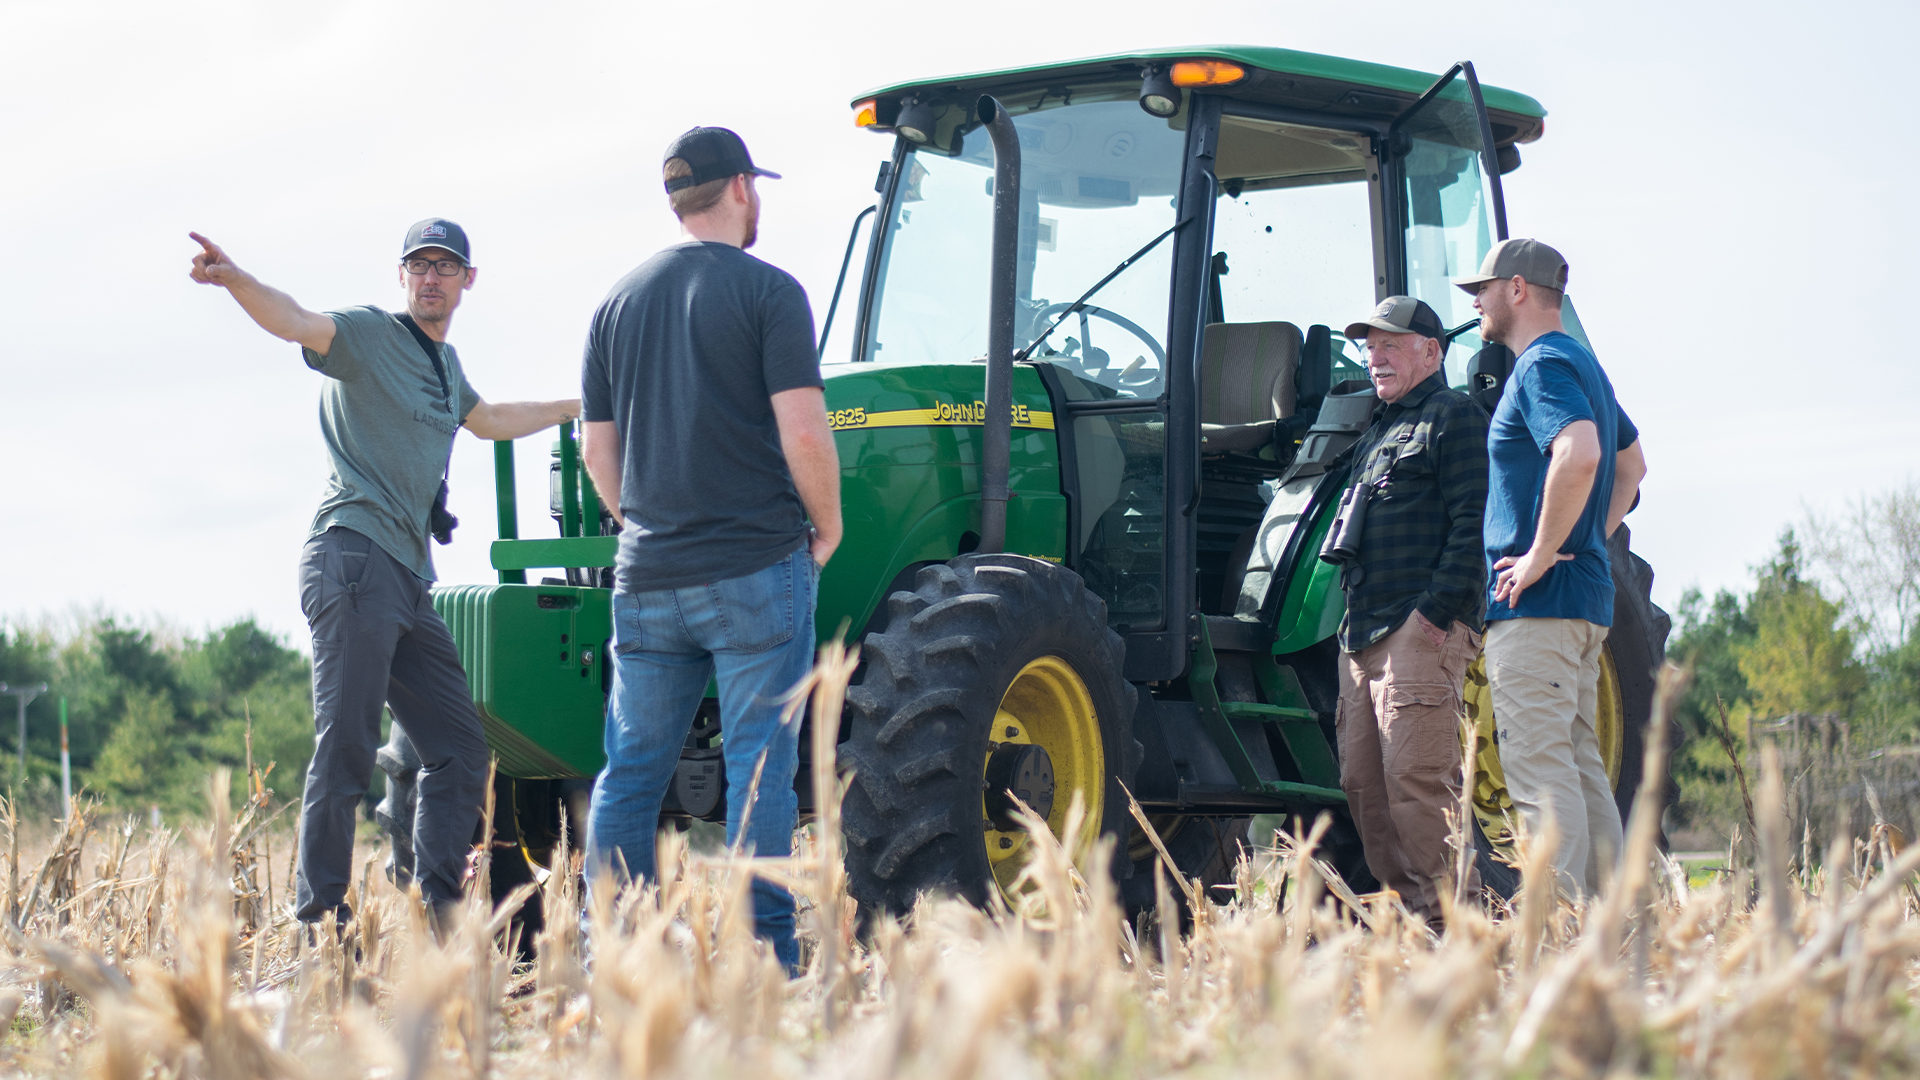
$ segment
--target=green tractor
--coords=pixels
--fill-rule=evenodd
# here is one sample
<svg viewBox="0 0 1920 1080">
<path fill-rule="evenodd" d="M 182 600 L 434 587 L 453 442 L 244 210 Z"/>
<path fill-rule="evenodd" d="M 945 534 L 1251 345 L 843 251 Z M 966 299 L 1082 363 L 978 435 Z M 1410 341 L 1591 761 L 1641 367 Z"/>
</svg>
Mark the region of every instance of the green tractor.
<svg viewBox="0 0 1920 1080">
<path fill-rule="evenodd" d="M 1130 792 L 1180 867 L 1210 885 L 1229 879 L 1254 815 L 1334 816 L 1324 851 L 1358 888 L 1370 884 L 1339 786 L 1333 729 L 1342 598 L 1335 568 L 1316 558 L 1375 402 L 1361 359 L 1332 329 L 1398 292 L 1426 299 L 1452 327 L 1445 375 L 1492 407 L 1513 356 L 1479 340 L 1469 298 L 1449 284 L 1508 234 L 1500 184 L 1544 126 L 1534 99 L 1479 84 L 1469 63 L 1440 76 L 1274 48 L 1221 47 L 1153 51 L 889 86 L 855 102 L 855 124 L 892 138 L 873 208 L 857 217 L 822 335 L 826 399 L 841 458 L 846 539 L 821 579 L 817 623 L 824 638 L 848 626 L 864 658 L 844 716 L 807 718 L 838 725 L 839 764 L 853 776 L 843 811 L 851 889 L 868 909 L 901 911 L 929 889 L 979 902 L 1013 886 L 1030 853 L 1011 795 L 1044 817 L 1077 858 L 1114 836 L 1122 894 L 1134 908 L 1151 904 L 1153 848 L 1126 807 Z M 561 807 L 598 771 L 611 634 L 606 576 L 617 544 L 563 429 L 552 467 L 557 538 L 517 540 L 510 443 L 497 446 L 501 536 L 491 552 L 501 583 L 438 588 L 500 766 L 495 844 L 527 855 L 495 861 L 496 890 L 552 861 Z M 1623 527 L 1613 541 L 1618 600 L 1597 724 L 1623 809 L 1640 783 L 1638 748 L 1668 627 Z M 1488 695 L 1477 663 L 1467 688 L 1475 736 L 1477 835 L 1487 882 L 1511 890 L 1512 872 L 1492 855 L 1511 840 Z M 711 698 L 690 724 L 665 818 L 719 820 L 725 809 L 719 714 Z M 381 754 L 391 782 L 382 818 L 408 820 L 413 765 L 402 735 Z M 814 803 L 804 756 L 797 780 L 803 815 Z M 1076 835 L 1064 835 L 1075 800 L 1086 810 Z M 843 290 L 852 312 L 831 337 Z M 526 585 L 527 569 L 566 571 Z"/>
</svg>

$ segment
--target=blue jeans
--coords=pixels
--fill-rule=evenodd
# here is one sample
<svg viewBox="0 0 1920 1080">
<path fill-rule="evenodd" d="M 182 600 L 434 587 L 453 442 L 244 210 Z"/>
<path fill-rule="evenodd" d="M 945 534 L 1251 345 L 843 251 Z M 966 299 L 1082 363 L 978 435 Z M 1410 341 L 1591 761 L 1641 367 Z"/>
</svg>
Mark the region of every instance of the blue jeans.
<svg viewBox="0 0 1920 1080">
<path fill-rule="evenodd" d="M 796 821 L 797 726 L 781 724 L 782 698 L 810 669 L 815 649 L 813 622 L 818 570 L 805 546 L 786 558 L 752 574 L 713 583 L 613 597 L 615 670 L 605 737 L 607 761 L 593 791 L 588 826 L 588 867 L 596 877 L 614 870 L 616 853 L 630 874 L 645 879 L 655 877 L 655 840 L 661 808 L 710 677 L 718 682 L 727 791 L 727 838 L 745 853 L 787 858 Z M 793 899 L 785 889 L 756 878 L 752 888 L 757 934 L 771 943 L 779 960 L 791 971 L 797 967 Z M 755 769 L 764 753 L 765 761 L 744 844 L 738 835 Z"/>
</svg>

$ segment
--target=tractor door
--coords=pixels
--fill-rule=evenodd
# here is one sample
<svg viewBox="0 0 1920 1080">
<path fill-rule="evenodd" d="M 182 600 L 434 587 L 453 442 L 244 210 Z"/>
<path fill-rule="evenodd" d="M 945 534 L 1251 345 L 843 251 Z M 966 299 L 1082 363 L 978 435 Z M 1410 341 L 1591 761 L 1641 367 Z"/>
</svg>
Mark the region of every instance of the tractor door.
<svg viewBox="0 0 1920 1080">
<path fill-rule="evenodd" d="M 1457 63 L 1391 124 L 1386 139 L 1387 172 L 1400 197 L 1390 201 L 1390 221 L 1401 243 L 1389 245 L 1390 279 L 1404 283 L 1397 291 L 1428 302 L 1451 330 L 1476 319 L 1471 297 L 1451 284 L 1451 278 L 1473 274 L 1493 244 L 1507 237 L 1504 203 L 1493 136 L 1472 63 Z M 1450 386 L 1466 387 L 1468 364 L 1483 342 L 1471 328 L 1454 337 L 1446 358 L 1446 376 Z"/>
</svg>

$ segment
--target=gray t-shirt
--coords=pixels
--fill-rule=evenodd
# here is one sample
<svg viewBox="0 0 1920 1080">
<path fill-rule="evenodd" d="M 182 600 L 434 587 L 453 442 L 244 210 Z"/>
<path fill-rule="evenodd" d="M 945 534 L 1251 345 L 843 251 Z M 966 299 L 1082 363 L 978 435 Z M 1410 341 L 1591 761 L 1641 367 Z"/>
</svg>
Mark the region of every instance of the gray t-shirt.
<svg viewBox="0 0 1920 1080">
<path fill-rule="evenodd" d="M 327 376 L 320 395 L 320 422 L 330 462 L 330 477 L 309 537 L 338 525 L 360 532 L 422 579 L 435 580 L 427 536 L 429 513 L 449 460 L 454 434 L 480 399 L 467 380 L 452 345 L 439 344 L 447 391 L 415 338 L 396 316 L 371 305 L 329 312 L 336 333 L 326 355 L 302 348 L 307 365 Z"/>
<path fill-rule="evenodd" d="M 616 563 L 616 591 L 629 594 L 726 580 L 762 570 L 796 550 L 808 537 L 805 515 L 781 448 L 770 395 L 797 388 L 822 386 L 810 309 L 803 289 L 793 277 L 728 244 L 689 242 L 664 249 L 618 282 L 593 317 L 583 364 L 583 415 L 587 421 L 614 422 L 624 448 L 620 503 L 625 521 Z"/>
</svg>

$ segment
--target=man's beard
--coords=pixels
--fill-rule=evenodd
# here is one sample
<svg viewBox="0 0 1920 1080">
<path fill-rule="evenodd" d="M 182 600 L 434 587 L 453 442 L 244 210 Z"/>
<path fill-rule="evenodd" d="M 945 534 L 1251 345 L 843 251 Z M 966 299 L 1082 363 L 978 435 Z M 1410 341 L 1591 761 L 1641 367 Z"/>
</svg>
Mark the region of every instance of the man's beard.
<svg viewBox="0 0 1920 1080">
<path fill-rule="evenodd" d="M 1504 338 L 1511 325 L 1511 312 L 1503 308 L 1494 308 L 1483 305 L 1481 316 L 1482 320 L 1479 328 L 1479 335 L 1483 340 L 1505 344 Z"/>
<path fill-rule="evenodd" d="M 750 249 L 757 240 L 757 229 L 759 213 L 759 203 L 757 197 L 749 207 L 749 215 L 746 222 L 746 231 L 741 246 L 742 250 Z"/>
<path fill-rule="evenodd" d="M 416 322 L 437 324 L 445 321 L 450 313 L 448 308 L 443 304 L 437 311 L 430 311 L 425 308 L 419 298 L 410 297 L 408 306 L 410 314 Z"/>
</svg>

